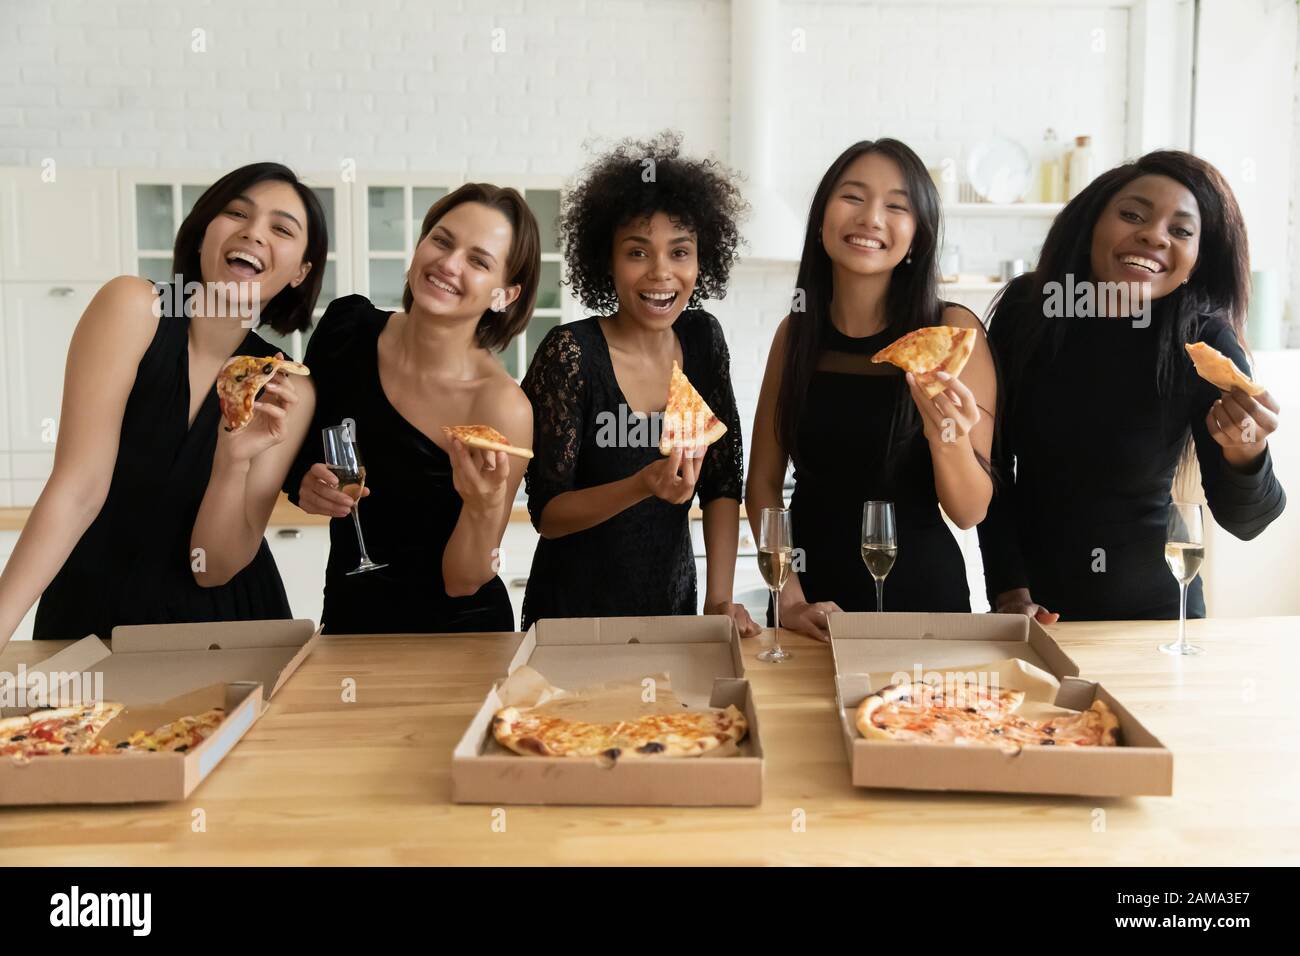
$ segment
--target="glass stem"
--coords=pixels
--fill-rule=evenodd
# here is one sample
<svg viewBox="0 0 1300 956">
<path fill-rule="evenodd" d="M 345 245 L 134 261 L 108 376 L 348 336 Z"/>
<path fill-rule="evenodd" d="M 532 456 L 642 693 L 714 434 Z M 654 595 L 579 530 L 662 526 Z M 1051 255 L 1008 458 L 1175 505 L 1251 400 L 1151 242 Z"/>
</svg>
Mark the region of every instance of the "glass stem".
<svg viewBox="0 0 1300 956">
<path fill-rule="evenodd" d="M 779 611 L 779 599 L 780 593 L 779 589 L 772 589 L 774 630 L 774 645 L 779 647 L 780 612 Z"/>
<path fill-rule="evenodd" d="M 362 563 L 366 564 L 370 563 L 363 537 L 358 511 L 355 503 L 351 513 L 354 520 Z"/>
<path fill-rule="evenodd" d="M 1180 652 L 1186 647 L 1186 612 L 1188 587 L 1188 583 L 1180 582 L 1180 604 L 1179 633 L 1177 645 Z"/>
<path fill-rule="evenodd" d="M 883 613 L 883 579 L 876 577 L 875 582 L 877 597 L 877 609 L 878 613 Z"/>
</svg>

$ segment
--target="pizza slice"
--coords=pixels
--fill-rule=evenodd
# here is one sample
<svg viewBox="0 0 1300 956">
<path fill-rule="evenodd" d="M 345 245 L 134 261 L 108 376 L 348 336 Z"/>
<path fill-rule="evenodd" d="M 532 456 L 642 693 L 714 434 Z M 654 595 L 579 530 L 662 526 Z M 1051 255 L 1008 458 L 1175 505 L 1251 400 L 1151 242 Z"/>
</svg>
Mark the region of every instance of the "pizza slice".
<svg viewBox="0 0 1300 956">
<path fill-rule="evenodd" d="M 504 707 L 494 715 L 492 729 L 495 739 L 510 751 L 526 756 L 563 757 L 598 757 L 613 761 L 624 759 L 691 757 L 707 754 L 731 742 L 739 742 L 747 734 L 747 720 L 737 707 L 731 705 L 721 710 L 696 710 L 646 715 L 624 721 L 597 723 L 556 716 L 528 708 Z"/>
<path fill-rule="evenodd" d="M 1185 344 L 1186 350 L 1192 361 L 1199 376 L 1217 387 L 1224 392 L 1230 392 L 1234 387 L 1238 387 L 1251 396 L 1256 396 L 1266 391 L 1265 387 L 1254 382 L 1237 368 L 1234 362 L 1218 350 L 1203 342 Z"/>
<path fill-rule="evenodd" d="M 182 717 L 163 725 L 151 732 L 137 731 L 126 740 L 116 744 L 116 749 L 132 752 L 155 752 L 159 751 L 184 752 L 196 746 L 212 735 L 225 718 L 224 708 L 210 708 L 201 714 Z"/>
<path fill-rule="evenodd" d="M 7 718 L 0 722 L 0 755 L 14 757 L 23 761 L 34 756 L 102 752 L 98 738 L 101 731 L 124 710 L 124 705 L 118 703 L 102 702 L 39 710 L 22 717 Z"/>
<path fill-rule="evenodd" d="M 975 329 L 940 325 L 921 328 L 904 335 L 872 357 L 872 363 L 890 363 L 914 375 L 926 394 L 932 398 L 948 387 L 936 376 L 940 372 L 945 372 L 954 377 L 958 376 L 973 353 L 976 337 Z"/>
<path fill-rule="evenodd" d="M 458 425 L 456 426 L 442 426 L 443 432 L 450 438 L 458 439 L 468 447 L 491 451 L 499 451 L 526 460 L 534 458 L 534 453 L 529 449 L 511 445 L 507 437 L 498 431 L 486 425 Z"/>
<path fill-rule="evenodd" d="M 280 358 L 272 357 L 234 356 L 225 363 L 218 374 L 216 385 L 226 432 L 238 432 L 248 425 L 254 417 L 254 402 L 259 391 L 280 371 L 292 374 L 309 375 L 307 366 Z"/>
<path fill-rule="evenodd" d="M 668 402 L 662 417 L 661 435 L 659 449 L 662 455 L 670 455 L 675 447 L 681 447 L 685 455 L 702 451 L 725 434 L 727 429 L 710 408 L 674 360 L 670 382 Z"/>
</svg>

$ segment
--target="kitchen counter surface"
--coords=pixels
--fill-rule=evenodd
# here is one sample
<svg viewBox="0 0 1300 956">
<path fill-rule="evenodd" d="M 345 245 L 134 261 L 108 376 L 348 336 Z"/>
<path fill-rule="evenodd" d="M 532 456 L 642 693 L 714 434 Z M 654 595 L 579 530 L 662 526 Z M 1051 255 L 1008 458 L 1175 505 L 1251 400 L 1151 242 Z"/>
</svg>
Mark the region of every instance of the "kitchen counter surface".
<svg viewBox="0 0 1300 956">
<path fill-rule="evenodd" d="M 493 679 L 503 673 L 520 635 L 325 637 L 256 725 L 186 802 L 156 805 L 0 809 L 0 860 L 4 865 L 249 864 L 1095 864 L 1169 866 L 1300 863 L 1300 696 L 1290 684 L 1300 667 L 1300 617 L 1190 621 L 1190 638 L 1208 649 L 1203 657 L 1175 660 L 1155 648 L 1177 628 L 1172 622 L 1060 624 L 1049 629 L 1089 677 L 1103 681 L 1175 754 L 1174 797 L 1112 799 L 853 789 L 836 720 L 829 647 L 792 635 L 782 635 L 796 658 L 780 667 L 755 661 L 760 641 L 745 641 L 747 676 L 753 681 L 767 756 L 764 802 L 749 808 L 506 807 L 504 832 L 494 826 L 493 807 L 450 804 L 450 754 Z M 42 659 L 62 645 L 15 641 L 0 656 L 0 671 Z M 357 681 L 356 703 L 342 703 L 339 685 L 349 676 Z M 193 810 L 205 811 L 206 832 L 193 832 Z"/>
</svg>

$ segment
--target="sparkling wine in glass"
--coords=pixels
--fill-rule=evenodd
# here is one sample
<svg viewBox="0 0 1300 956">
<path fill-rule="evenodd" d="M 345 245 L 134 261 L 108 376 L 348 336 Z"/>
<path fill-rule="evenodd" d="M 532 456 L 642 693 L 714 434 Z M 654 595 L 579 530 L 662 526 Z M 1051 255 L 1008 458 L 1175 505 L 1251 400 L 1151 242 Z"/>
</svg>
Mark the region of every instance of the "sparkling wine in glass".
<svg viewBox="0 0 1300 956">
<path fill-rule="evenodd" d="M 1159 649 L 1165 653 L 1182 656 L 1202 655 L 1204 649 L 1188 643 L 1186 639 L 1186 612 L 1188 587 L 1198 574 L 1204 558 L 1204 540 L 1201 505 L 1175 502 L 1171 505 L 1167 526 L 1165 550 L 1165 559 L 1180 587 L 1180 603 L 1178 641 L 1159 645 Z"/>
<path fill-rule="evenodd" d="M 793 552 L 790 513 L 786 508 L 764 508 L 761 513 L 759 527 L 758 560 L 759 570 L 772 593 L 774 632 L 773 645 L 757 655 L 758 659 L 765 662 L 778 663 L 788 660 L 794 656 L 780 647 L 780 617 L 779 613 L 780 593 L 789 576 L 793 561 Z"/>
<path fill-rule="evenodd" d="M 897 555 L 897 538 L 893 503 L 888 501 L 869 501 L 864 504 L 861 537 L 861 555 L 875 582 L 877 598 L 877 612 L 883 612 L 883 588 L 885 579 L 894 565 Z"/>
<path fill-rule="evenodd" d="M 370 559 L 367 553 L 358 512 L 359 504 L 365 484 L 366 472 L 359 449 L 353 438 L 351 425 L 346 424 L 322 429 L 325 457 L 325 463 L 329 469 L 339 480 L 339 490 L 353 498 L 354 503 L 351 512 L 355 525 L 360 554 L 359 566 L 346 574 L 351 575 L 384 568 L 387 564 L 377 564 Z"/>
</svg>

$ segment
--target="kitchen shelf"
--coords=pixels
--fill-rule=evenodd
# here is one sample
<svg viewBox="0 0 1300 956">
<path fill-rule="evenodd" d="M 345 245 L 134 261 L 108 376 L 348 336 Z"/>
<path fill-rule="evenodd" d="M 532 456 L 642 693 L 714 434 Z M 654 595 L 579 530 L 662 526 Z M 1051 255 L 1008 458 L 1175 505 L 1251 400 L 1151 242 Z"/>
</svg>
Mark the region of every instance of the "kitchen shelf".
<svg viewBox="0 0 1300 956">
<path fill-rule="evenodd" d="M 943 205 L 943 213 L 948 216 L 966 216 L 971 215 L 1009 217 L 1026 216 L 1053 217 L 1064 208 L 1064 203 L 1014 203 L 960 202 Z"/>
</svg>

